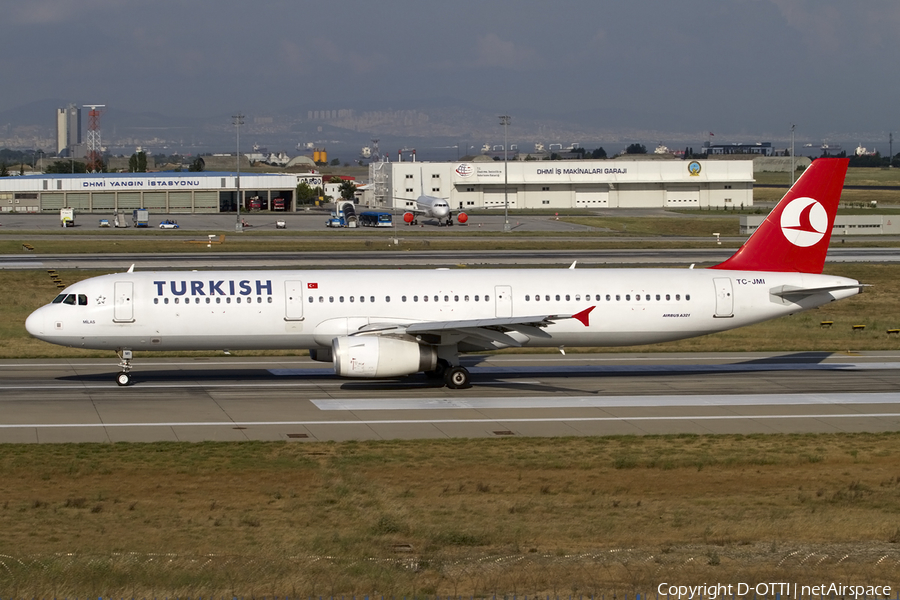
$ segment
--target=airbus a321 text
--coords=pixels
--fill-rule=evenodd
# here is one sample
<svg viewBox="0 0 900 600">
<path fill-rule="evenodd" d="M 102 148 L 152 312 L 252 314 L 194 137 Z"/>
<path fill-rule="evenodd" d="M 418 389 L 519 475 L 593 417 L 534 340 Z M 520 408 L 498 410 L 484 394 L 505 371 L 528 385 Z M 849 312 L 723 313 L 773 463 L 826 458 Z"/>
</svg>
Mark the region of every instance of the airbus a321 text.
<svg viewBox="0 0 900 600">
<path fill-rule="evenodd" d="M 706 269 L 557 269 L 423 270 L 196 271 L 127 272 L 95 277 L 74 284 L 27 318 L 26 329 L 35 337 L 58 345 L 116 351 L 120 358 L 119 386 L 130 384 L 134 351 L 281 349 L 309 349 L 313 359 L 332 363 L 336 375 L 352 378 L 395 378 L 423 372 L 457 389 L 470 386 L 470 374 L 460 363 L 459 354 L 514 347 L 617 346 L 664 342 L 723 331 L 806 310 L 860 293 L 862 285 L 853 279 L 821 274 L 848 163 L 847 159 L 818 159 L 810 166 L 744 245 L 727 261 Z"/>
</svg>

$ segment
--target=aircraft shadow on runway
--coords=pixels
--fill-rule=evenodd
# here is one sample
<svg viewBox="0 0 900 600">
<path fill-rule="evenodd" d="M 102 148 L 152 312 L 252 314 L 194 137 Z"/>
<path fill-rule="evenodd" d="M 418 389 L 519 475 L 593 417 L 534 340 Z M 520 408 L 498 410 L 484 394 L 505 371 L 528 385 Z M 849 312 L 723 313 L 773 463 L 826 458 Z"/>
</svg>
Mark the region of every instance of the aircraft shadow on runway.
<svg viewBox="0 0 900 600">
<path fill-rule="evenodd" d="M 573 389 L 567 385 L 560 385 L 556 382 L 575 376 L 601 379 L 629 377 L 649 378 L 728 374 L 735 373 L 802 370 L 813 368 L 817 370 L 832 370 L 824 361 L 832 355 L 828 352 L 795 352 L 720 364 L 654 364 L 596 365 L 476 366 L 485 359 L 476 355 L 465 356 L 463 363 L 471 371 L 473 388 L 489 386 L 493 389 L 552 392 L 567 392 Z M 251 368 L 233 369 L 226 367 L 220 368 L 160 369 L 134 369 L 133 374 L 133 385 L 140 387 L 141 383 L 166 384 L 247 382 L 286 383 L 322 381 L 341 381 L 341 389 L 352 391 L 375 391 L 443 388 L 444 384 L 441 379 L 430 379 L 421 374 L 397 379 L 355 380 L 338 379 L 330 368 L 313 368 L 283 369 Z M 99 382 L 114 382 L 115 372 L 59 377 L 58 381 Z M 516 381 L 516 378 L 541 379 L 545 381 Z"/>
</svg>

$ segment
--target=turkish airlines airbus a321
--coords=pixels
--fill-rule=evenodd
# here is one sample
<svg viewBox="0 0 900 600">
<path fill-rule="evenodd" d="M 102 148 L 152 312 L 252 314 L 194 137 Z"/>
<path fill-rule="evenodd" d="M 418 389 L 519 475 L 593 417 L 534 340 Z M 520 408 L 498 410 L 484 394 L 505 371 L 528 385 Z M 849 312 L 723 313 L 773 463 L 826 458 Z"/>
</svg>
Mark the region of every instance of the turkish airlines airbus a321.
<svg viewBox="0 0 900 600">
<path fill-rule="evenodd" d="M 133 355 L 136 351 L 308 349 L 313 359 L 332 363 L 336 375 L 353 378 L 394 378 L 422 372 L 443 379 L 451 389 L 470 386 L 470 374 L 459 362 L 459 354 L 513 347 L 616 346 L 664 342 L 728 330 L 816 307 L 860 293 L 862 285 L 853 279 L 821 274 L 848 163 L 847 159 L 817 159 L 811 165 L 748 240 L 729 260 L 707 269 L 643 269 L 337 270 L 196 271 L 128 272 L 95 277 L 71 285 L 47 305 L 31 313 L 25 325 L 34 337 L 59 345 L 116 351 L 120 358 L 119 386 L 130 384 Z"/>
</svg>

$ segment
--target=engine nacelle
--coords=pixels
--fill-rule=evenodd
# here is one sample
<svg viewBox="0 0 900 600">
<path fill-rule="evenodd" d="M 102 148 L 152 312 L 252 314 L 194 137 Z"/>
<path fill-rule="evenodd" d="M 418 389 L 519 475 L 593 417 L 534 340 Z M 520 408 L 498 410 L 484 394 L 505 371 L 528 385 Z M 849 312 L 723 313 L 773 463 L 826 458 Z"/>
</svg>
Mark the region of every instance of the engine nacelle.
<svg viewBox="0 0 900 600">
<path fill-rule="evenodd" d="M 336 337 L 332 342 L 333 365 L 335 374 L 342 377 L 363 378 L 395 377 L 408 375 L 419 372 L 435 370 L 437 365 L 437 353 L 436 348 L 411 341 L 376 336 Z"/>
<path fill-rule="evenodd" d="M 407 212 L 403 214 L 403 219 L 405 223 L 410 224 L 415 220 L 415 215 L 411 212 Z"/>
<path fill-rule="evenodd" d="M 457 219 L 460 224 L 465 224 L 468 220 L 468 215 L 464 212 L 459 212 L 457 216 Z"/>
</svg>

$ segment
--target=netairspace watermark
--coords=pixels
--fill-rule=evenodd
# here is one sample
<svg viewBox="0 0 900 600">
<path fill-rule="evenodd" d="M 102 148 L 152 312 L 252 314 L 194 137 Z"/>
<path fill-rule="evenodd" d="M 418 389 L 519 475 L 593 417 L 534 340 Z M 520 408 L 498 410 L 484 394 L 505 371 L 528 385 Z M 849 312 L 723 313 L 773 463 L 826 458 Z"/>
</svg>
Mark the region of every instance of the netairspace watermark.
<svg viewBox="0 0 900 600">
<path fill-rule="evenodd" d="M 892 592 L 892 587 L 883 585 L 855 585 L 839 583 L 822 583 L 814 585 L 804 585 L 793 582 L 770 582 L 725 584 L 681 585 L 664 582 L 658 585 L 657 592 L 660 597 L 665 596 L 671 600 L 715 600 L 738 596 L 744 597 L 749 595 L 760 596 L 778 596 L 795 600 L 803 597 L 818 596 L 862 598 L 888 598 Z"/>
</svg>

